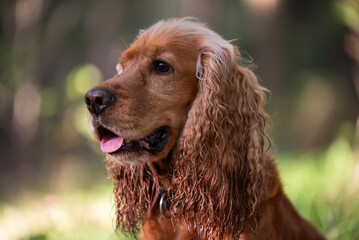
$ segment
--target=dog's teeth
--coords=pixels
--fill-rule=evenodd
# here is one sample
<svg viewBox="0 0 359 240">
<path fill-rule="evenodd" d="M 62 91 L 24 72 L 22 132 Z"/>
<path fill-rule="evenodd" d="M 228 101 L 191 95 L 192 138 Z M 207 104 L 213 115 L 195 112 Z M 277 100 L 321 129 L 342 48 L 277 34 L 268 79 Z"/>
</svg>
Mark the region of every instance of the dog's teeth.
<svg viewBox="0 0 359 240">
<path fill-rule="evenodd" d="M 150 150 L 150 147 L 148 143 L 142 140 L 141 139 L 139 143 L 141 147 L 142 148 L 146 148 L 144 149 Z"/>
</svg>

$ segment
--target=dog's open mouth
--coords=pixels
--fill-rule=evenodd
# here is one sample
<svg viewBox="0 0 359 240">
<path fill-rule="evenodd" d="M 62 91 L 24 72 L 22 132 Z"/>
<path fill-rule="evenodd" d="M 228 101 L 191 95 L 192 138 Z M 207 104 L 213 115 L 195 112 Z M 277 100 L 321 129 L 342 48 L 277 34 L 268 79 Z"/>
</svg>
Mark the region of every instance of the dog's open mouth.
<svg viewBox="0 0 359 240">
<path fill-rule="evenodd" d="M 151 134 L 143 139 L 135 140 L 127 142 L 123 137 L 118 136 L 104 127 L 99 127 L 97 130 L 101 140 L 101 150 L 106 153 L 110 154 L 133 153 L 139 152 L 144 150 L 149 152 L 153 154 L 161 152 L 165 147 L 168 141 L 169 129 L 168 127 L 161 127 L 156 130 Z"/>
</svg>

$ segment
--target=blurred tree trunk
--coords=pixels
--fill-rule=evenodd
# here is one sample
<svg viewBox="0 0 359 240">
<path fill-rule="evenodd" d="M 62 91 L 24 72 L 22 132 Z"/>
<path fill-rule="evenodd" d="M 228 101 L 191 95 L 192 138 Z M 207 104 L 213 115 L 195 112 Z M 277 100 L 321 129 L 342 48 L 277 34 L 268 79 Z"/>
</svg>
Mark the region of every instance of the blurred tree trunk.
<svg viewBox="0 0 359 240">
<path fill-rule="evenodd" d="M 354 139 L 354 152 L 355 164 L 353 180 L 352 182 L 356 191 L 358 191 L 359 189 L 359 115 L 358 115 L 355 128 Z M 356 89 L 356 93 L 359 100 L 359 31 L 355 33 L 353 33 L 353 42 L 355 58 L 355 63 L 353 67 L 353 74 L 354 84 Z"/>
<path fill-rule="evenodd" d="M 280 95 L 283 77 L 283 50 L 284 22 L 284 10 L 285 10 L 278 0 L 260 2 L 251 0 L 247 0 L 245 1 L 248 6 L 251 13 L 252 22 L 255 29 L 253 38 L 257 40 L 256 47 L 257 45 L 256 55 L 260 62 L 258 62 L 258 73 L 261 79 L 264 75 L 263 81 L 265 82 L 265 86 L 269 88 L 274 95 Z"/>
</svg>

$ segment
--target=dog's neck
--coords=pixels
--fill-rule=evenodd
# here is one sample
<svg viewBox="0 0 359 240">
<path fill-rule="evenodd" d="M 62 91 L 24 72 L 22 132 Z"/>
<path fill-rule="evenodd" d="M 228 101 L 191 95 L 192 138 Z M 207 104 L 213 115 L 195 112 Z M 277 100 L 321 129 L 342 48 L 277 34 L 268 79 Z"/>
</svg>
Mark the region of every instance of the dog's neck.
<svg viewBox="0 0 359 240">
<path fill-rule="evenodd" d="M 171 163 L 173 159 L 173 151 L 171 150 L 167 155 L 167 156 L 163 158 L 158 161 L 154 162 L 153 165 L 155 168 L 159 176 L 164 176 L 169 174 L 171 169 Z"/>
</svg>

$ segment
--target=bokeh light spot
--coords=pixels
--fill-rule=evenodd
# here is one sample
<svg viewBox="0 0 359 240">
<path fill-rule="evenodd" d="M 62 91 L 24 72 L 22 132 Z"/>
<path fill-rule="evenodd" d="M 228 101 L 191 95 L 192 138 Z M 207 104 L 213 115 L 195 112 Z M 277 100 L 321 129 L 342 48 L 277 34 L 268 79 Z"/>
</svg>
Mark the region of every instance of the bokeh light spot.
<svg viewBox="0 0 359 240">
<path fill-rule="evenodd" d="M 90 129 L 88 123 L 86 111 L 86 106 L 85 108 L 84 104 L 79 104 L 76 109 L 75 111 L 74 118 L 74 124 L 77 131 L 85 137 L 89 138 L 89 139 L 93 140 L 93 137 L 90 131 Z"/>
<path fill-rule="evenodd" d="M 76 68 L 71 71 L 67 78 L 67 90 L 66 88 L 67 97 L 71 100 L 82 99 L 84 95 L 90 88 L 99 83 L 102 79 L 102 74 L 100 70 L 95 66 L 91 64 L 87 64 Z"/>
</svg>

